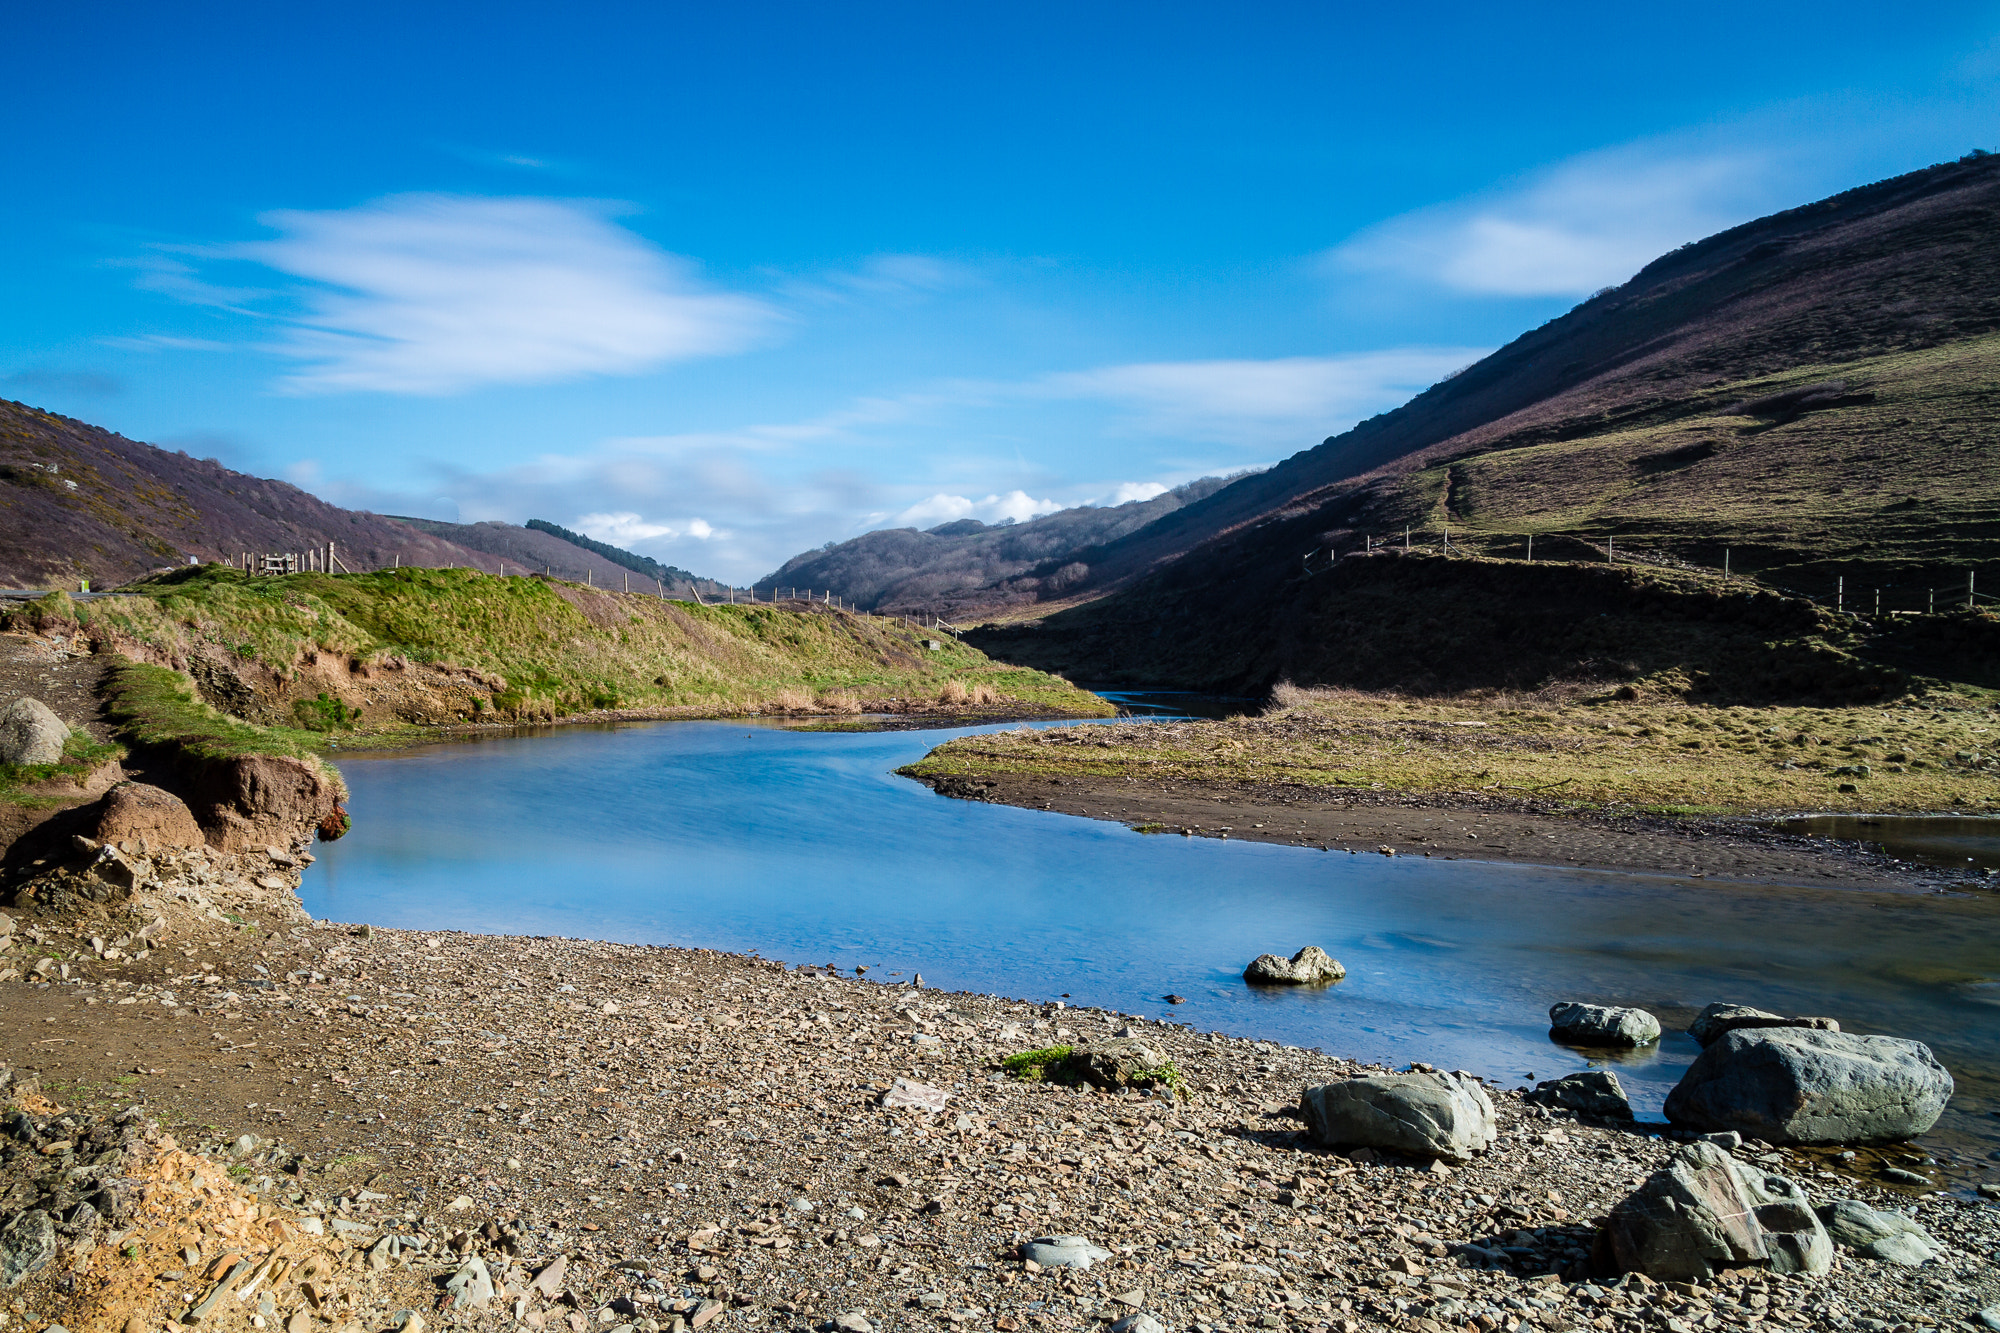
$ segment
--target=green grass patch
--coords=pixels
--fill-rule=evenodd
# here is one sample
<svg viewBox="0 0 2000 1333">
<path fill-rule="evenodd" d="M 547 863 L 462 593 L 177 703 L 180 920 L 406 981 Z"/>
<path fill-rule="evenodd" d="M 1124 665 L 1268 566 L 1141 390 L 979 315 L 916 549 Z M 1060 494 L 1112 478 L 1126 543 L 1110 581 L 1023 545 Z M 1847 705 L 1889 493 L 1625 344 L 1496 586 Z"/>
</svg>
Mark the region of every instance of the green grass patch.
<svg viewBox="0 0 2000 1333">
<path fill-rule="evenodd" d="M 1047 1048 L 1019 1053 L 1002 1059 L 1001 1067 L 1004 1072 L 1019 1081 L 1036 1082 L 1049 1080 L 1051 1068 L 1057 1066 L 1075 1052 L 1072 1045 L 1060 1045 Z"/>
<path fill-rule="evenodd" d="M 0 801 L 34 809 L 53 808 L 73 803 L 64 793 L 66 787 L 82 788 L 91 774 L 107 762 L 124 759 L 127 752 L 122 745 L 98 741 L 81 728 L 73 729 L 65 742 L 62 758 L 55 763 L 39 765 L 0 765 Z"/>
</svg>

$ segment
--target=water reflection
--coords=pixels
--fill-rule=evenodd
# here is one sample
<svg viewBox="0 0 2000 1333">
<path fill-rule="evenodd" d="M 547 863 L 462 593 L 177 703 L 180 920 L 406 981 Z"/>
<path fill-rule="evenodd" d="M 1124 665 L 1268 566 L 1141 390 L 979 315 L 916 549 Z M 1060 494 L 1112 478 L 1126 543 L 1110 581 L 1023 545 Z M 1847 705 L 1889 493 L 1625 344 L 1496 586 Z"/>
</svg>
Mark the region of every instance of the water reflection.
<svg viewBox="0 0 2000 1333">
<path fill-rule="evenodd" d="M 344 757 L 355 832 L 326 848 L 302 889 L 314 915 L 416 928 L 548 934 L 733 949 L 884 976 L 921 970 L 932 986 L 1095 1005 L 1398 1064 L 1418 1059 L 1516 1082 L 1614 1062 L 1641 1110 L 1652 1115 L 1697 1048 L 1679 1029 L 1711 1000 L 1838 1018 L 1847 1029 L 1923 1038 L 1960 1078 L 1951 1127 L 2000 1143 L 1994 1070 L 2000 1066 L 2000 905 L 1989 899 L 1717 884 L 1560 868 L 1361 856 L 1224 840 L 1147 838 L 1117 824 L 944 798 L 891 772 L 941 740 L 939 733 L 800 733 L 736 722 L 631 725 L 439 746 L 382 758 Z M 1669 1029 L 1660 1046 L 1627 1059 L 1550 1043 L 1547 1006 L 1560 999 L 1644 1006 Z M 1316 942 L 1347 965 L 1348 979 L 1318 992 L 1249 988 L 1239 972 L 1258 953 L 1285 954 Z"/>
<path fill-rule="evenodd" d="M 2000 869 L 2000 818 L 1977 816 L 1814 815 L 1782 819 L 1777 826 L 1783 831 L 1837 840 L 1867 843 L 1894 857 L 1950 868 Z"/>
</svg>

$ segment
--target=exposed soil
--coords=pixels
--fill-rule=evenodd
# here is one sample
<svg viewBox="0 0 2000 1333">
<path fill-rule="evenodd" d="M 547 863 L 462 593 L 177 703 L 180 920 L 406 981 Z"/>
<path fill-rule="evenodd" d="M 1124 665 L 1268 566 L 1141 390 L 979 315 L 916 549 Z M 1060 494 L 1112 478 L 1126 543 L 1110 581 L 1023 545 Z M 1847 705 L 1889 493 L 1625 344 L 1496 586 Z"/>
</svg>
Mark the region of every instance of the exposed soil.
<svg viewBox="0 0 2000 1333">
<path fill-rule="evenodd" d="M 1775 832 L 1747 821 L 1580 817 L 1496 801 L 1447 803 L 1392 793 L 1177 780 L 1163 788 L 1127 778 L 1088 775 L 1055 777 L 993 773 L 926 779 L 941 794 L 1121 822 L 1163 833 L 1271 842 L 1353 854 L 1386 854 L 1593 868 L 1736 881 L 1806 883 L 1868 889 L 1928 889 L 1977 885 L 1988 881 L 1896 861 L 1855 844 Z"/>
<path fill-rule="evenodd" d="M 99 740 L 113 740 L 113 729 L 102 718 L 98 690 L 107 664 L 61 636 L 40 637 L 26 634 L 0 633 L 0 708 L 23 696 L 39 699 L 72 728 L 82 728 Z M 96 799 L 119 774 L 118 765 L 110 765 L 110 771 L 73 794 L 56 785 L 34 794 L 39 798 L 35 806 L 0 801 L 0 851 L 8 847 L 59 812 Z"/>
</svg>

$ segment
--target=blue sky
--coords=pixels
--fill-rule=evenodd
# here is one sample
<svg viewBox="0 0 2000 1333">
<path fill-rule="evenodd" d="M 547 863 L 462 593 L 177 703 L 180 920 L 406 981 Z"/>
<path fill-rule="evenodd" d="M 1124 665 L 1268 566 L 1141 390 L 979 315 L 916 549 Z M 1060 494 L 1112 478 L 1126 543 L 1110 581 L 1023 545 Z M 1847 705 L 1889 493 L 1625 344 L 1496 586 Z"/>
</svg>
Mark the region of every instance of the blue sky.
<svg viewBox="0 0 2000 1333">
<path fill-rule="evenodd" d="M 1268 464 L 1391 405 L 1681 242 L 1840 189 L 2000 143 L 2000 4 L 1640 6 L 1289 5 L 82 4 L 9 7 L 0 109 L 8 187 L 0 196 L 0 393 L 375 510 L 464 519 L 549 517 L 706 574 L 747 581 L 802 549 L 878 526 L 1003 517 L 1137 497 L 1198 476 Z"/>
</svg>

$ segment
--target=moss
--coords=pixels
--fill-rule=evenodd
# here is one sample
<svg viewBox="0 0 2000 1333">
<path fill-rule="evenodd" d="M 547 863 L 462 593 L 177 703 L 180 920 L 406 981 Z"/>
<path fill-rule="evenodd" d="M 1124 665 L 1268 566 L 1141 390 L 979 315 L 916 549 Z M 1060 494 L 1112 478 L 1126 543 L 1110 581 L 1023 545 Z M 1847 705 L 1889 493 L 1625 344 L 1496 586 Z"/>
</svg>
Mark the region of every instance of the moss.
<svg viewBox="0 0 2000 1333">
<path fill-rule="evenodd" d="M 0 801 L 29 808 L 52 808 L 70 803 L 61 795 L 47 792 L 29 793 L 24 788 L 52 786 L 67 781 L 82 789 L 90 774 L 106 763 L 123 759 L 127 752 L 122 745 L 98 741 L 82 729 L 73 729 L 65 742 L 62 758 L 55 763 L 40 765 L 0 765 Z"/>
<path fill-rule="evenodd" d="M 1042 1049 L 1019 1053 L 1005 1058 L 1001 1063 L 1002 1070 L 1018 1080 L 1031 1082 L 1064 1080 L 1050 1077 L 1052 1066 L 1059 1075 L 1062 1063 L 1074 1053 L 1074 1046 L 1060 1045 Z"/>
</svg>

